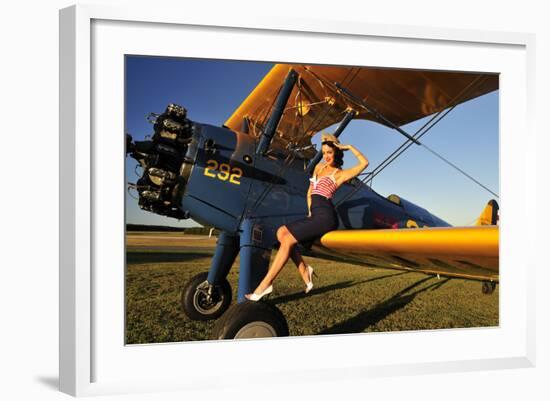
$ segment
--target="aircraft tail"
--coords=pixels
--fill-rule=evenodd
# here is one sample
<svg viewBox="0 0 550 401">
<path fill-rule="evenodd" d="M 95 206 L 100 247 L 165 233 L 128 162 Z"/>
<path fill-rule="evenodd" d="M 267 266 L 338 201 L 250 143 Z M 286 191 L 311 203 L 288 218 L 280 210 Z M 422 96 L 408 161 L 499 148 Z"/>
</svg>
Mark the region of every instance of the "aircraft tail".
<svg viewBox="0 0 550 401">
<path fill-rule="evenodd" d="M 499 220 L 499 207 L 498 203 L 494 200 L 490 200 L 487 204 L 478 218 L 475 224 L 476 226 L 489 225 L 497 225 Z"/>
</svg>

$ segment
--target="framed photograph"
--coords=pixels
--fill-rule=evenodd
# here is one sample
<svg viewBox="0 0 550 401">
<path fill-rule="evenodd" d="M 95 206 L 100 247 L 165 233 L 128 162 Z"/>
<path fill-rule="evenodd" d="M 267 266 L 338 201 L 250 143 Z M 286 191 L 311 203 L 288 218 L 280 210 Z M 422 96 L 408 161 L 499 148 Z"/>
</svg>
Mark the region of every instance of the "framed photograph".
<svg viewBox="0 0 550 401">
<path fill-rule="evenodd" d="M 533 84 L 533 39 L 530 35 L 358 24 L 339 24 L 296 20 L 226 21 L 212 17 L 176 17 L 168 13 L 79 5 L 60 11 L 61 120 L 60 325 L 60 389 L 74 396 L 163 390 L 198 390 L 207 382 L 222 387 L 268 382 L 266 375 L 285 381 L 298 374 L 307 381 L 387 375 L 527 367 L 534 362 L 533 265 L 526 253 L 532 239 L 517 229 L 537 213 L 529 204 L 529 190 L 534 188 L 533 135 L 529 125 Z M 363 150 L 370 162 L 348 177 L 333 180 L 337 230 L 313 241 L 293 222 L 312 214 L 308 178 L 322 180 L 321 166 L 338 178 L 361 163 Z M 313 276 L 307 266 L 286 267 L 273 285 L 272 300 L 255 302 L 249 297 L 271 292 L 259 282 L 287 244 L 282 225 L 301 243 L 296 248 L 320 276 Z M 386 164 L 385 157 L 403 143 L 419 148 L 384 181 L 376 172 Z M 433 143 L 421 136 L 435 116 L 458 115 L 456 123 L 444 126 L 447 136 Z M 445 257 L 440 238 L 454 230 L 449 226 L 473 226 L 448 240 L 461 256 Z M 343 164 L 337 165 L 326 147 L 344 147 L 354 138 L 363 145 L 347 149 Z M 348 201 L 359 191 L 372 197 L 367 206 Z M 480 234 L 477 251 L 458 241 Z M 259 354 L 271 363 L 259 366 L 249 363 Z M 409 249 L 403 235 L 420 235 Z M 366 231 L 375 231 L 379 237 L 366 237 Z"/>
</svg>

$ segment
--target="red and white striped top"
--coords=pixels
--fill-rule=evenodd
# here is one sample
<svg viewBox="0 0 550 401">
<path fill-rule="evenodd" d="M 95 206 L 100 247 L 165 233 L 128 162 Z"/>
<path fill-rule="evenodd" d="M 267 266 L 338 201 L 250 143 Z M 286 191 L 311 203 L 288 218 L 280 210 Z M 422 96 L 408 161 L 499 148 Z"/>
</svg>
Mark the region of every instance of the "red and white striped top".
<svg viewBox="0 0 550 401">
<path fill-rule="evenodd" d="M 317 179 L 315 174 L 310 180 L 311 195 L 315 194 L 324 196 L 328 199 L 331 199 L 337 188 L 336 183 L 335 174 L 338 169 L 335 169 L 331 175 L 324 176 Z M 322 171 L 326 166 L 325 166 L 319 171 Z"/>
</svg>

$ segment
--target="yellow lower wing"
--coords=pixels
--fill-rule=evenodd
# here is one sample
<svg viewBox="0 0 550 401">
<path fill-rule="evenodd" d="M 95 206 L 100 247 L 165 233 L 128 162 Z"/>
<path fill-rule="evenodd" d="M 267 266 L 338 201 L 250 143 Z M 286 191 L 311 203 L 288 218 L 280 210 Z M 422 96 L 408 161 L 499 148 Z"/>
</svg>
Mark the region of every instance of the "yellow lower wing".
<svg viewBox="0 0 550 401">
<path fill-rule="evenodd" d="M 416 271 L 449 276 L 483 280 L 498 281 L 499 259 L 499 226 L 489 226 L 400 229 L 360 230 L 340 230 L 326 233 L 314 247 L 317 253 L 328 254 L 372 266 Z"/>
</svg>

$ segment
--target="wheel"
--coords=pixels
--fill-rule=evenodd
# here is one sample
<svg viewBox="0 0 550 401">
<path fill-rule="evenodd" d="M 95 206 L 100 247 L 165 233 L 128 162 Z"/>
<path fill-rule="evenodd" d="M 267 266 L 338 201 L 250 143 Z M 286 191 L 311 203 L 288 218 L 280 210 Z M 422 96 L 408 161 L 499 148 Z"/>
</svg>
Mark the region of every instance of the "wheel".
<svg viewBox="0 0 550 401">
<path fill-rule="evenodd" d="M 182 292 L 181 300 L 181 304 L 183 311 L 190 319 L 203 321 L 217 319 L 227 310 L 231 303 L 232 297 L 231 286 L 225 278 L 219 285 L 209 285 L 207 281 L 208 273 L 204 272 L 195 276 L 187 283 Z"/>
<path fill-rule="evenodd" d="M 495 282 L 491 282 L 485 281 L 482 285 L 482 293 L 488 295 L 492 294 L 494 291 L 496 287 L 496 283 Z"/>
<path fill-rule="evenodd" d="M 281 311 L 273 305 L 263 302 L 258 302 L 246 301 L 240 304 L 233 305 L 224 316 L 215 323 L 212 334 L 212 339 L 228 339 L 251 338 L 279 337 L 288 336 L 289 334 L 288 326 L 285 318 Z"/>
</svg>

